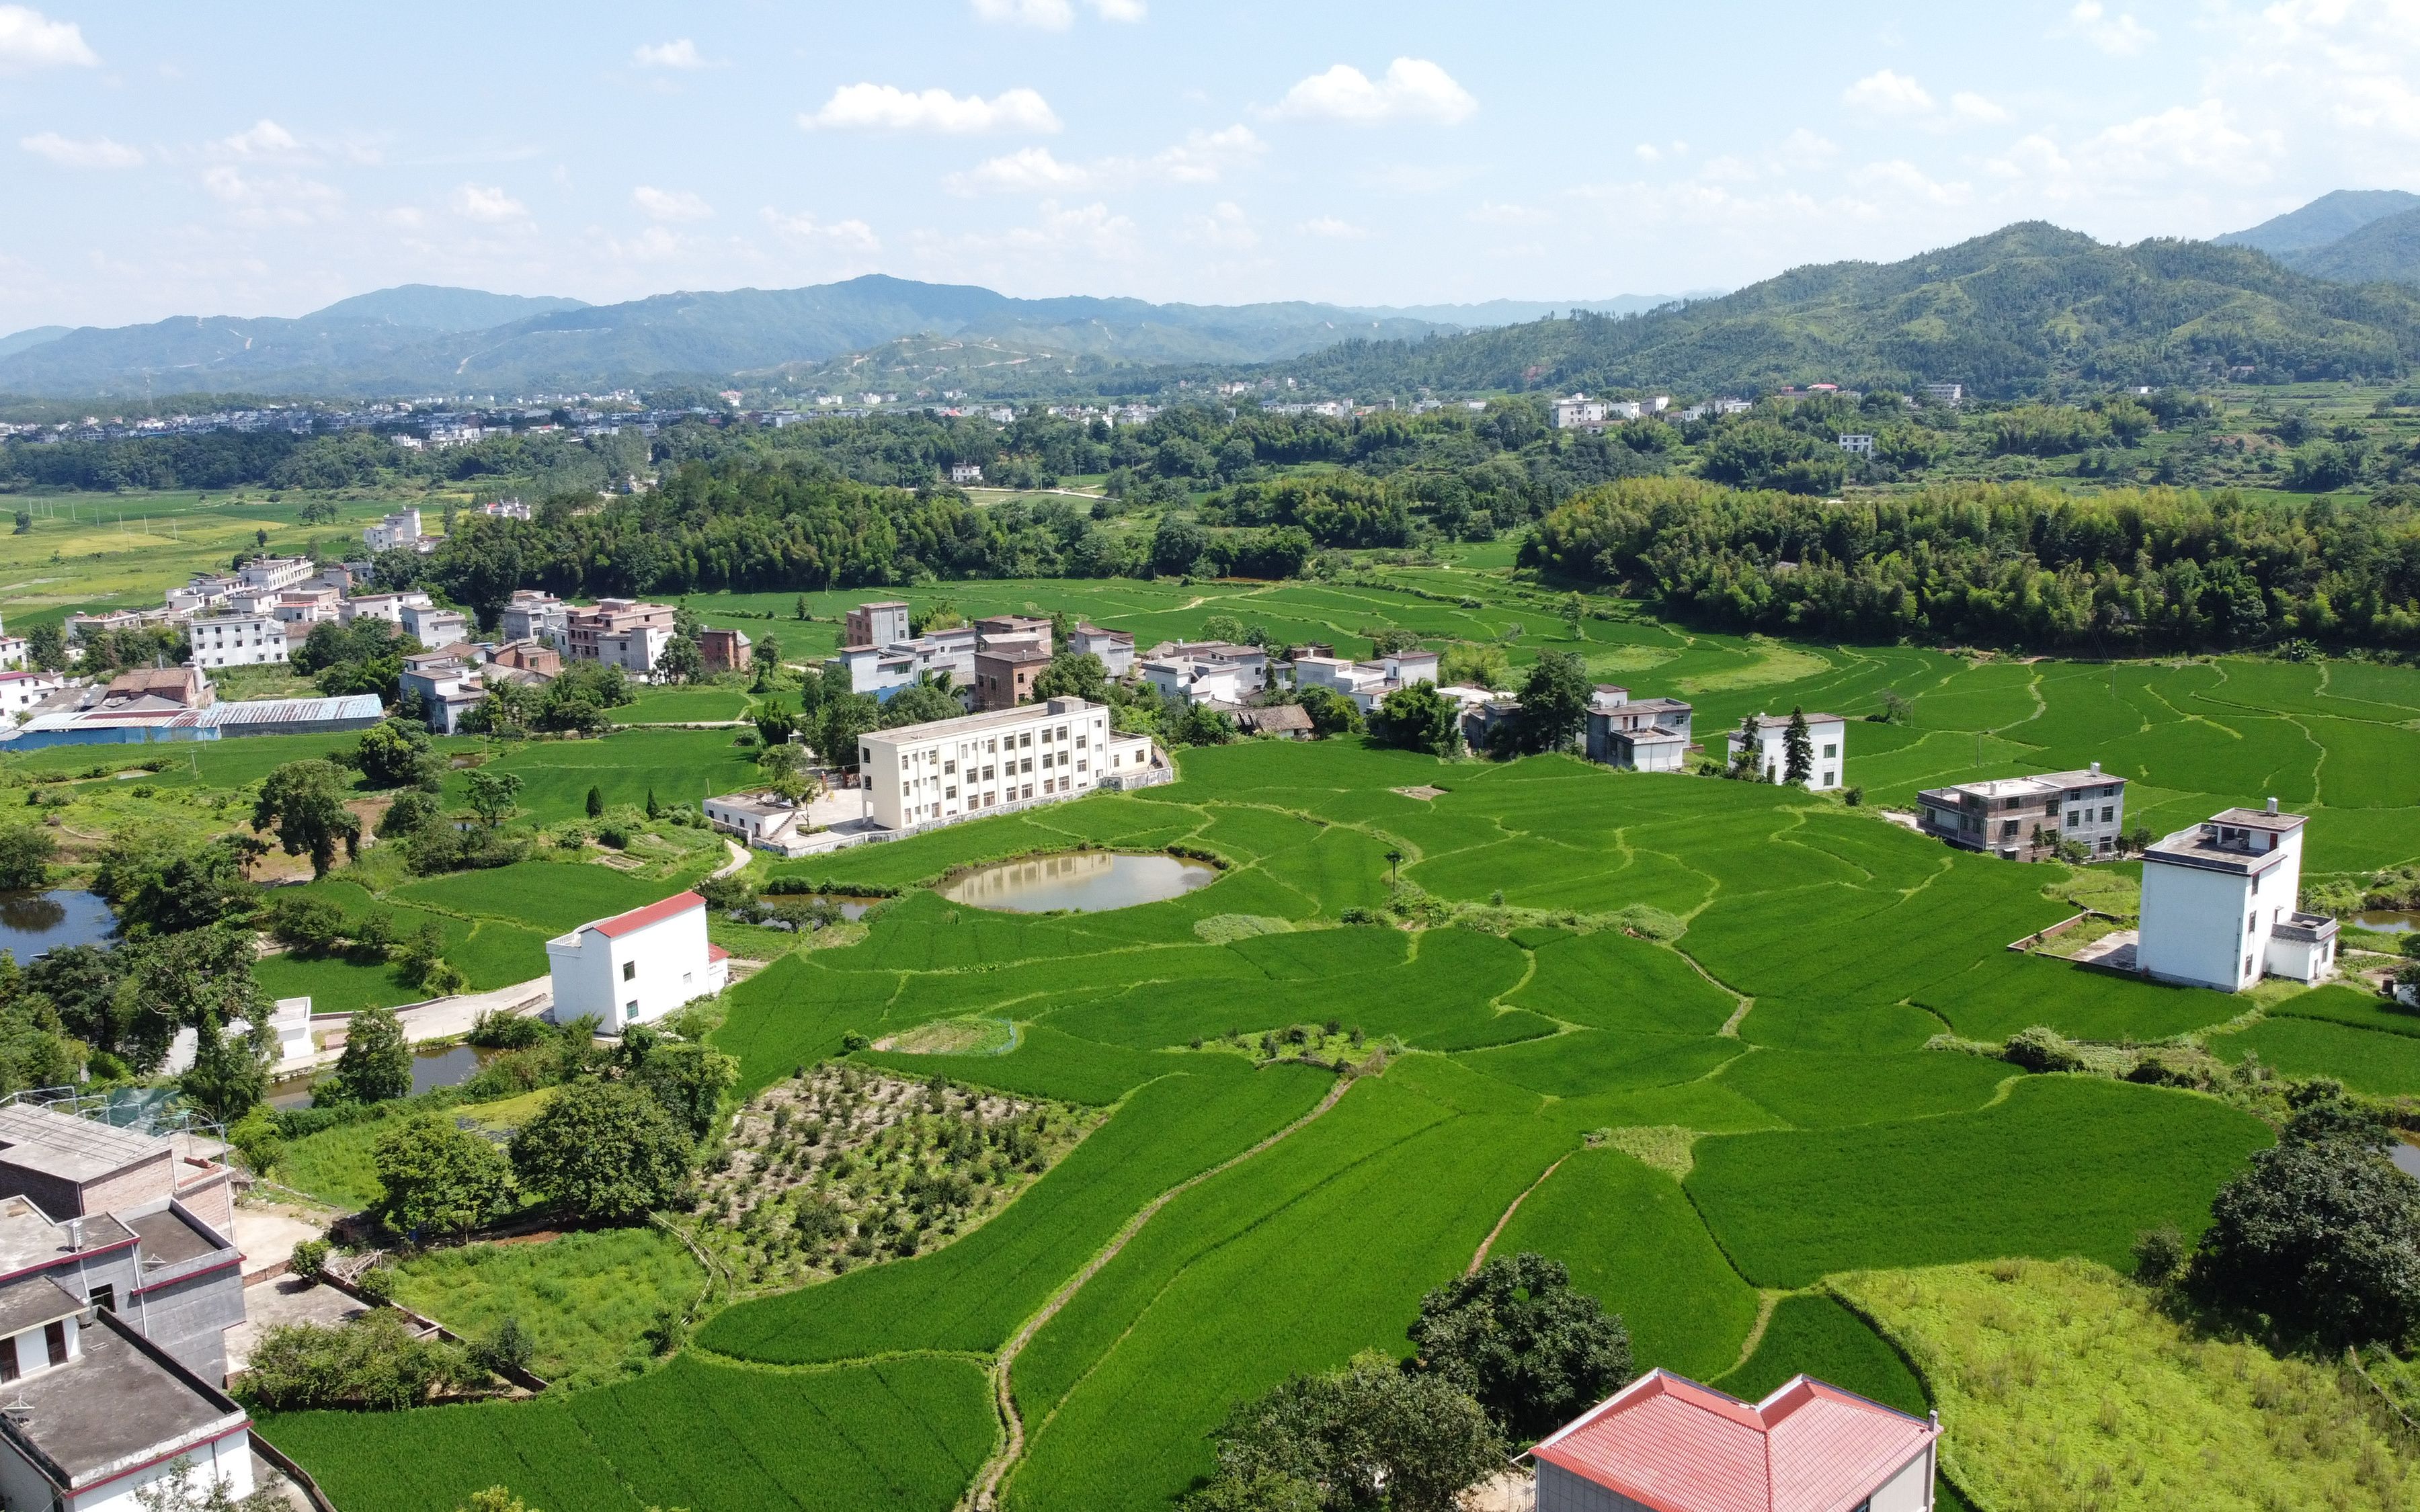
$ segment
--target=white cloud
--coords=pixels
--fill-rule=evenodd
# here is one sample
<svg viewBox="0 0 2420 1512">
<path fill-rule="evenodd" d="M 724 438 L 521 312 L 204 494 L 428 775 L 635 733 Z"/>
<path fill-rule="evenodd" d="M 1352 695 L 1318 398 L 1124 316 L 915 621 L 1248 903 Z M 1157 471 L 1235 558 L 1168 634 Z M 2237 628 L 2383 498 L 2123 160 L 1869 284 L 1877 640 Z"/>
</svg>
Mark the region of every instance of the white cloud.
<svg viewBox="0 0 2420 1512">
<path fill-rule="evenodd" d="M 426 224 L 426 215 L 418 207 L 399 206 L 377 212 L 376 219 L 401 229 L 417 230 Z"/>
<path fill-rule="evenodd" d="M 1871 191 L 1885 191 L 1900 201 L 1917 200 L 1939 206 L 1963 205 L 1973 198 L 1971 186 L 1962 182 L 1938 182 L 1903 159 L 1868 164 L 1851 177 L 1858 187 Z"/>
<path fill-rule="evenodd" d="M 220 140 L 218 146 L 239 157 L 256 158 L 289 156 L 300 153 L 302 146 L 288 131 L 271 119 L 262 118 L 246 130 Z"/>
<path fill-rule="evenodd" d="M 451 198 L 451 207 L 456 214 L 469 220 L 489 224 L 502 224 L 527 219 L 529 212 L 524 203 L 511 197 L 500 187 L 465 183 L 457 189 Z"/>
<path fill-rule="evenodd" d="M 1010 228 L 1000 239 L 1023 250 L 1084 252 L 1102 258 L 1124 259 L 1135 255 L 1135 224 L 1129 218 L 1112 213 L 1101 203 L 1063 209 L 1055 202 L 1046 201 L 1041 208 L 1041 220 L 1033 226 Z"/>
<path fill-rule="evenodd" d="M 2156 39 L 2156 34 L 2140 23 L 2130 12 L 2110 17 L 2100 0 L 2079 0 L 2070 13 L 2070 30 L 2103 53 L 2116 56 L 2133 56 L 2146 50 Z"/>
<path fill-rule="evenodd" d="M 47 131 L 21 138 L 21 147 L 59 166 L 74 168 L 118 169 L 136 167 L 146 161 L 141 150 L 103 137 L 84 140 L 71 139 L 55 132 Z"/>
<path fill-rule="evenodd" d="M 85 40 L 76 23 L 52 21 L 31 8 L 11 4 L 0 6 L 0 71 L 59 66 L 95 66 L 101 61 Z"/>
<path fill-rule="evenodd" d="M 1913 78 L 1885 68 L 1854 82 L 1842 93 L 1843 101 L 1852 107 L 1888 116 L 1906 116 L 1931 114 L 1934 108 L 1934 99 Z"/>
<path fill-rule="evenodd" d="M 2012 117 L 2006 108 L 1981 95 L 1969 91 L 1961 91 L 1951 96 L 1951 115 L 1960 121 L 1980 125 L 2004 123 Z"/>
<path fill-rule="evenodd" d="M 1048 30 L 1065 30 L 1073 23 L 1076 9 L 1070 0 L 971 0 L 976 18 L 986 22 L 1021 25 Z M 1145 0 L 1089 0 L 1092 8 L 1104 22 L 1139 23 L 1146 17 Z"/>
<path fill-rule="evenodd" d="M 1301 223 L 1299 229 L 1308 235 L 1327 239 L 1363 239 L 1371 234 L 1366 228 L 1332 216 L 1321 216 Z"/>
<path fill-rule="evenodd" d="M 1484 201 L 1466 213 L 1465 219 L 1472 223 L 1505 225 L 1551 224 L 1556 219 L 1552 212 L 1517 204 Z"/>
<path fill-rule="evenodd" d="M 1010 23 L 1063 31 L 1073 23 L 1074 12 L 1070 0 L 973 0 L 973 9 L 978 18 L 986 22 Z"/>
<path fill-rule="evenodd" d="M 1232 202 L 1219 202 L 1208 213 L 1193 215 L 1187 219 L 1185 236 L 1186 239 L 1225 249 L 1243 250 L 1257 246 L 1259 235 L 1240 207 Z"/>
<path fill-rule="evenodd" d="M 205 171 L 201 178 L 205 190 L 229 208 L 240 224 L 294 226 L 334 218 L 341 208 L 342 194 L 330 185 L 287 173 L 267 178 L 249 177 L 231 164 L 215 164 Z"/>
<path fill-rule="evenodd" d="M 989 160 L 972 169 L 947 175 L 942 183 L 953 194 L 970 195 L 992 193 L 1072 193 L 1127 188 L 1145 183 L 1194 184 L 1218 182 L 1227 173 L 1258 158 L 1267 147 L 1249 127 L 1239 124 L 1216 131 L 1194 131 L 1183 141 L 1147 158 L 1110 157 L 1085 163 L 1063 162 L 1044 147 L 1032 147 Z"/>
<path fill-rule="evenodd" d="M 658 44 L 643 44 L 633 51 L 633 62 L 644 68 L 686 70 L 701 69 L 707 65 L 691 39 L 682 38 L 671 41 Z"/>
<path fill-rule="evenodd" d="M 857 252 L 872 253 L 879 250 L 881 243 L 870 225 L 862 220 L 850 219 L 826 224 L 806 214 L 786 214 L 768 206 L 761 212 L 763 219 L 777 235 L 787 240 L 801 244 L 834 245 Z"/>
<path fill-rule="evenodd" d="M 659 222 L 688 222 L 707 219 L 713 215 L 712 208 L 696 193 L 689 191 L 668 191 L 643 185 L 633 189 L 632 200 L 644 213 Z"/>
<path fill-rule="evenodd" d="M 1805 127 L 1799 127 L 1781 144 L 1780 154 L 1784 162 L 1794 167 L 1806 168 L 1822 165 L 1837 156 L 1839 149 L 1836 144 Z"/>
<path fill-rule="evenodd" d="M 1375 83 L 1353 66 L 1339 63 L 1325 72 L 1303 79 L 1292 87 L 1272 113 L 1280 116 L 1331 119 L 1363 126 L 1413 120 L 1451 126 L 1468 118 L 1479 108 L 1476 100 L 1435 62 L 1398 56 Z"/>
<path fill-rule="evenodd" d="M 2256 136 L 2236 128 L 2222 101 L 2212 99 L 2193 106 L 2180 106 L 2108 128 L 2086 142 L 2079 153 L 2086 172 L 2098 177 L 2138 180 L 2162 180 L 2180 172 L 2217 176 L 2239 181 L 2268 177 L 2279 145 L 2271 132 Z"/>
<path fill-rule="evenodd" d="M 1062 125 L 1041 94 L 1030 88 L 1012 88 L 987 100 L 976 95 L 957 97 L 939 87 L 912 93 L 891 85 L 861 83 L 839 87 L 817 112 L 798 117 L 802 129 L 873 129 L 967 134 L 1001 131 L 1058 131 Z"/>
</svg>

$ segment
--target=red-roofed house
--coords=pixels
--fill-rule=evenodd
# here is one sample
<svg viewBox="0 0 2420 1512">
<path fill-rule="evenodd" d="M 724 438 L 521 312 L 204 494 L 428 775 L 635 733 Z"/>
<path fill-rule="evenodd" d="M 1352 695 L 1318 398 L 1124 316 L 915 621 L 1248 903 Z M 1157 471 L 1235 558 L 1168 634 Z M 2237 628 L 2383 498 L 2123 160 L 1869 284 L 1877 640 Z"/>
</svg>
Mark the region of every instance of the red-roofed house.
<svg viewBox="0 0 2420 1512">
<path fill-rule="evenodd" d="M 1800 1374 L 1755 1405 L 1658 1368 L 1536 1444 L 1536 1512 L 1931 1512 L 1938 1422 L 1918 1419 Z"/>
<path fill-rule="evenodd" d="M 595 1014 L 606 1033 L 617 1033 L 630 1025 L 654 1020 L 695 999 L 715 995 L 727 984 L 728 953 L 707 941 L 706 903 L 697 893 L 686 891 L 649 905 L 589 923 L 547 943 L 553 998 L 547 1017 L 560 1026 L 585 1014 Z"/>
</svg>

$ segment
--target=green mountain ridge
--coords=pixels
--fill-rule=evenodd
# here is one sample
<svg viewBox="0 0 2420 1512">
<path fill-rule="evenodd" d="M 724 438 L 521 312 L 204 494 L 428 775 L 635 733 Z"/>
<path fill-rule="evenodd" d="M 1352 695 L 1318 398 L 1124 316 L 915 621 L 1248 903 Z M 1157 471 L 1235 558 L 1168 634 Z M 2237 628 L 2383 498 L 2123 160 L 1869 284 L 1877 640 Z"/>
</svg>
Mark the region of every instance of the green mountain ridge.
<svg viewBox="0 0 2420 1512">
<path fill-rule="evenodd" d="M 1845 262 L 1801 268 L 1730 294 L 1621 319 L 1584 316 L 1410 342 L 1349 341 L 1274 369 L 1333 392 L 1422 387 L 1444 391 L 1610 389 L 1752 393 L 1782 384 L 1830 381 L 1869 389 L 1954 381 L 1988 397 L 2033 393 L 2058 382 L 2169 384 L 2239 376 L 2263 382 L 2396 375 L 2420 356 L 2420 293 L 2390 285 L 2342 285 L 2298 273 L 2254 249 L 2163 239 L 2118 247 L 2044 223 L 2025 223 L 1895 263 Z"/>
<path fill-rule="evenodd" d="M 2216 244 L 2246 246 L 2291 262 L 2293 254 L 2315 251 L 2356 232 L 2374 222 L 2420 208 L 2420 195 L 2395 190 L 2338 191 L 2322 195 L 2304 206 L 2242 231 L 2227 233 L 2211 239 Z"/>
</svg>

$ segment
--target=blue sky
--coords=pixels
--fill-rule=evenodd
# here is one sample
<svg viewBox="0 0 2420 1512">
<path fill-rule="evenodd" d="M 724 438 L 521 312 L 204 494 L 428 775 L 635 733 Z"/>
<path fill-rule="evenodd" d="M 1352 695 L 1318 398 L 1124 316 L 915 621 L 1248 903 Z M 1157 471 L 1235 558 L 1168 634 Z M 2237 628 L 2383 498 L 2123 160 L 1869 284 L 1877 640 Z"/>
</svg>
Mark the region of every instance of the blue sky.
<svg viewBox="0 0 2420 1512">
<path fill-rule="evenodd" d="M 395 282 L 436 282 L 609 301 L 677 288 L 794 285 L 877 271 L 1034 295 L 1090 292 L 1208 302 L 1299 298 L 1362 303 L 1601 297 L 1737 285 L 1808 261 L 1896 257 L 2037 216 L 2110 239 L 2233 230 L 2336 187 L 2420 187 L 2420 0 L 2285 0 L 2260 5 L 2085 0 L 2037 6 L 1264 4 L 1258 0 L 898 0 L 881 5 L 350 6 L 0 3 L 0 332 L 36 324 L 116 324 L 185 314 L 290 315 Z"/>
</svg>

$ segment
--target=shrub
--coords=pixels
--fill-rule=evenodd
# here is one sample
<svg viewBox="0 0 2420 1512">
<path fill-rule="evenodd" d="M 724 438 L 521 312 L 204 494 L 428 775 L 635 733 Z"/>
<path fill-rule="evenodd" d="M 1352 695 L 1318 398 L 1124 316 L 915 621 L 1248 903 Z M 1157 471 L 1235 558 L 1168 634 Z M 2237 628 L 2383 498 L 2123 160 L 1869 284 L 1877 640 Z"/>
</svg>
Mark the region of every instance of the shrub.
<svg viewBox="0 0 2420 1512">
<path fill-rule="evenodd" d="M 2136 1279 L 2147 1286 L 2161 1287 L 2180 1274 L 2190 1257 L 2191 1252 L 2180 1231 L 2171 1223 L 2139 1233 L 2133 1248 Z"/>
<path fill-rule="evenodd" d="M 687 1134 L 652 1096 L 633 1087 L 583 1080 L 566 1087 L 513 1136 L 511 1162 L 522 1183 L 575 1217 L 610 1222 L 627 1221 L 670 1205 L 688 1176 L 693 1150 Z"/>
<path fill-rule="evenodd" d="M 439 1388 L 459 1381 L 465 1373 L 461 1357 L 450 1346 L 416 1337 L 401 1316 L 390 1308 L 376 1308 L 340 1327 L 296 1324 L 270 1328 L 252 1353 L 246 1391 L 269 1409 L 281 1412 L 325 1408 L 394 1411 L 423 1404 Z"/>
<path fill-rule="evenodd" d="M 2071 1041 L 2051 1027 L 2035 1026 L 2011 1036 L 2004 1045 L 2003 1056 L 2009 1062 L 2033 1072 L 2071 1072 L 2082 1069 L 2085 1062 Z"/>
<path fill-rule="evenodd" d="M 481 1011 L 465 1038 L 467 1042 L 476 1047 L 507 1050 L 528 1049 L 552 1037 L 552 1028 L 540 1018 L 492 1009 Z"/>
<path fill-rule="evenodd" d="M 297 1243 L 292 1250 L 289 1264 L 292 1273 L 306 1280 L 317 1280 L 322 1273 L 331 1251 L 331 1244 L 326 1240 L 306 1240 Z"/>
<path fill-rule="evenodd" d="M 471 1346 L 470 1358 L 478 1365 L 497 1375 L 528 1370 L 535 1353 L 535 1343 L 517 1317 L 507 1315 L 491 1334 Z"/>
<path fill-rule="evenodd" d="M 373 1165 L 385 1194 L 380 1211 L 389 1225 L 408 1234 L 429 1232 L 463 1236 L 508 1209 L 511 1198 L 510 1167 L 497 1146 L 437 1115 L 424 1114 L 380 1134 L 374 1147 Z"/>
<path fill-rule="evenodd" d="M 411 1091 L 412 1052 L 394 1011 L 379 1005 L 368 1005 L 351 1014 L 348 1028 L 346 1044 L 337 1065 L 334 1090 L 345 1100 L 365 1103 L 405 1097 Z"/>
</svg>

